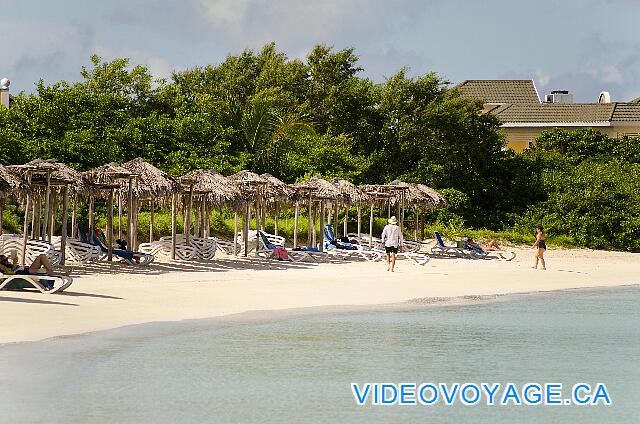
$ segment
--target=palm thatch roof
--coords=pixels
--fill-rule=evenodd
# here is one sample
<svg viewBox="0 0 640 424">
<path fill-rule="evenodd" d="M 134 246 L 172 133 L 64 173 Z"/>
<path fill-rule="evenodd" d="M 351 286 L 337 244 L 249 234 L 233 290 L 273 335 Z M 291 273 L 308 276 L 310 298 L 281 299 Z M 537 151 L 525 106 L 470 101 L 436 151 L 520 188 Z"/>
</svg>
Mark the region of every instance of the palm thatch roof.
<svg viewBox="0 0 640 424">
<path fill-rule="evenodd" d="M 180 184 L 172 177 L 166 173 L 140 158 L 137 158 L 123 164 L 121 166 L 137 176 L 135 186 L 133 190 L 134 195 L 138 198 L 160 200 L 180 191 Z"/>
<path fill-rule="evenodd" d="M 71 192 L 86 195 L 91 191 L 91 186 L 89 181 L 84 177 L 82 173 L 54 159 L 35 159 L 23 165 L 13 165 L 8 167 L 13 173 L 14 171 L 25 180 L 29 174 L 32 188 L 43 187 L 47 182 L 48 177 L 54 190 L 59 190 L 61 185 L 68 185 Z"/>
<path fill-rule="evenodd" d="M 31 189 L 24 180 L 15 174 L 10 171 L 10 169 L 0 164 L 0 197 L 5 197 L 9 195 L 18 195 L 25 194 L 31 191 Z"/>
<path fill-rule="evenodd" d="M 127 179 L 132 176 L 136 176 L 132 172 L 120 165 L 112 162 L 83 173 L 93 184 L 116 184 L 120 182 L 120 180 Z"/>
<path fill-rule="evenodd" d="M 402 194 L 404 203 L 409 206 L 423 208 L 427 209 L 435 207 L 435 203 L 434 199 L 425 192 L 419 189 L 416 184 L 409 183 L 398 180 L 394 180 L 388 185 L 400 187 L 405 189 Z"/>
<path fill-rule="evenodd" d="M 330 181 L 342 194 L 351 204 L 368 204 L 372 201 L 372 197 L 365 191 L 359 187 L 352 183 L 343 179 L 335 178 Z"/>
<path fill-rule="evenodd" d="M 435 204 L 435 207 L 445 207 L 443 208 L 449 207 L 449 203 L 447 199 L 442 195 L 435 190 L 423 184 L 417 183 L 416 187 L 424 192 L 432 198 Z"/>
<path fill-rule="evenodd" d="M 179 178 L 179 182 L 186 186 L 192 187 L 194 193 L 210 204 L 217 206 L 222 206 L 226 204 L 233 205 L 244 200 L 243 189 L 238 183 L 212 170 L 197 169 L 190 172 Z"/>
<path fill-rule="evenodd" d="M 317 176 L 314 176 L 307 180 L 293 185 L 291 186 L 299 190 L 309 190 L 311 196 L 315 198 L 344 201 L 348 200 L 339 189 L 330 182 Z"/>
<path fill-rule="evenodd" d="M 268 173 L 264 173 L 259 176 L 268 183 L 266 193 L 267 202 L 286 201 L 292 199 L 296 191 L 294 188 Z"/>
<path fill-rule="evenodd" d="M 359 187 L 363 190 L 375 200 L 379 203 L 382 202 L 382 203 L 389 202 L 394 203 L 400 199 L 399 192 L 404 191 L 406 188 L 384 184 L 376 184 L 374 185 L 362 185 Z"/>
<path fill-rule="evenodd" d="M 251 185 L 262 185 L 267 184 L 267 181 L 257 174 L 253 172 L 246 170 L 242 170 L 228 177 L 231 180 Z"/>
</svg>

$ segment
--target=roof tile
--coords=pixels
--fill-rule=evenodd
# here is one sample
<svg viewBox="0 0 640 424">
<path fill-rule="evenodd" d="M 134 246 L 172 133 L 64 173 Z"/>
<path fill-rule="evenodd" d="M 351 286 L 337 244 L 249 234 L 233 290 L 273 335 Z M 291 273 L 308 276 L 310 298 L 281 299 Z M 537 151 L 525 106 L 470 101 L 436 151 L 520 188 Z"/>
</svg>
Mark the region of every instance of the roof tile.
<svg viewBox="0 0 640 424">
<path fill-rule="evenodd" d="M 485 103 L 494 103 L 503 104 L 507 103 L 516 104 L 539 104 L 540 102 L 535 86 L 532 80 L 467 80 L 456 86 L 460 91 L 462 97 L 472 100 L 481 100 Z"/>
</svg>

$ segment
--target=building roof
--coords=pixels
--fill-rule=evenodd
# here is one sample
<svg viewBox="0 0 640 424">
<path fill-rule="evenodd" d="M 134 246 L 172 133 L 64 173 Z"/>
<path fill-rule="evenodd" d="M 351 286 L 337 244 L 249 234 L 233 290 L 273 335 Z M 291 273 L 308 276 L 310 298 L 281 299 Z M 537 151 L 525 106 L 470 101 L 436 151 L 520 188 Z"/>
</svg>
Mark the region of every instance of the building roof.
<svg viewBox="0 0 640 424">
<path fill-rule="evenodd" d="M 533 80 L 467 80 L 456 86 L 460 91 L 462 97 L 471 100 L 480 100 L 485 103 L 506 104 L 539 104 L 540 100 L 536 89 Z"/>
<path fill-rule="evenodd" d="M 615 106 L 612 117 L 611 121 L 631 121 L 640 122 L 640 103 L 615 103 Z"/>
<path fill-rule="evenodd" d="M 488 111 L 496 116 L 504 123 L 576 123 L 585 124 L 619 122 L 640 122 L 640 104 L 630 103 L 613 103 L 603 104 L 593 103 L 585 104 L 575 103 L 571 104 L 553 103 L 542 103 L 540 104 L 514 104 L 498 106 Z"/>
<path fill-rule="evenodd" d="M 563 122 L 605 122 L 609 121 L 613 111 L 614 104 L 571 104 L 549 103 L 524 105 L 522 104 L 505 105 L 491 111 L 495 115 L 503 122 L 558 123 Z"/>
</svg>

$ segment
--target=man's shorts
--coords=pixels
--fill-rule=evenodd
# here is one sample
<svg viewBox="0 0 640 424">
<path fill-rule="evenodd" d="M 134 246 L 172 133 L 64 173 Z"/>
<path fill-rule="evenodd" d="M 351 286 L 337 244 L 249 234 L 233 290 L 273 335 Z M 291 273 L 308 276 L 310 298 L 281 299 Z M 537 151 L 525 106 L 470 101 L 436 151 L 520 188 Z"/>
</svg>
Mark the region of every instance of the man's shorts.
<svg viewBox="0 0 640 424">
<path fill-rule="evenodd" d="M 398 247 L 394 246 L 385 246 L 385 250 L 387 254 L 393 253 L 396 254 L 398 253 Z"/>
</svg>

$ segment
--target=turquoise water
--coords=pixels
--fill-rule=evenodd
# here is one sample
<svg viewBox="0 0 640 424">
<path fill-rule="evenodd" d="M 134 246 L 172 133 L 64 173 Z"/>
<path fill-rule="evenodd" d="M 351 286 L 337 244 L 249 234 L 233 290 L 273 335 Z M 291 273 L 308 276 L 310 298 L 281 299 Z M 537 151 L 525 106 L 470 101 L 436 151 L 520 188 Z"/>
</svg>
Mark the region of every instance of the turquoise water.
<svg viewBox="0 0 640 424">
<path fill-rule="evenodd" d="M 33 343 L 0 346 L 0 421 L 11 423 L 142 423 L 302 423 L 306 422 L 353 423 L 357 422 L 546 423 L 640 423 L 640 286 L 630 286 L 617 289 L 560 292 L 518 296 L 468 305 L 388 309 L 255 319 L 242 318 L 154 324 Z M 356 406 L 350 387 L 351 382 L 517 383 L 538 382 L 560 382 L 570 389 L 575 382 L 605 383 L 613 402 L 612 406 L 463 406 L 458 402 L 453 406 Z"/>
</svg>

